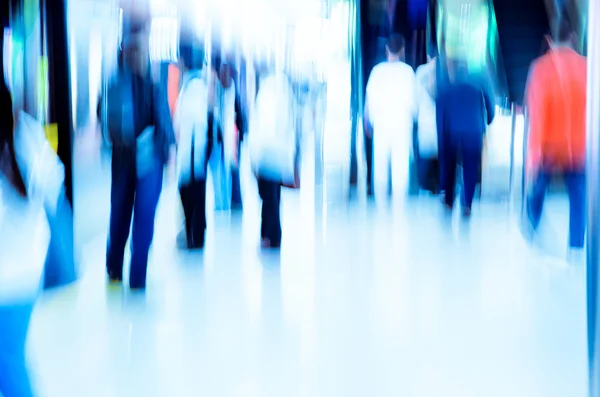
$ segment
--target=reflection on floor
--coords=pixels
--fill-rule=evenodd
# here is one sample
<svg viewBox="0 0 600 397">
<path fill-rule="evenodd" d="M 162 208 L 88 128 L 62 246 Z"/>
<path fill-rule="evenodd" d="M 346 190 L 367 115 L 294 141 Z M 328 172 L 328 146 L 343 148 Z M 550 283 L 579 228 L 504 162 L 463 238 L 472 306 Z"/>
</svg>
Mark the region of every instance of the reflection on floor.
<svg viewBox="0 0 600 397">
<path fill-rule="evenodd" d="M 92 239 L 83 252 L 86 271 L 79 284 L 68 290 L 43 296 L 34 317 L 30 338 L 36 380 L 44 396 L 355 396 L 568 397 L 585 395 L 586 371 L 584 267 L 543 256 L 526 246 L 502 205 L 490 204 L 477 209 L 470 224 L 443 216 L 434 198 L 425 198 L 393 208 L 375 208 L 364 203 L 339 205 L 317 212 L 307 193 L 288 192 L 283 196 L 284 240 L 281 255 L 258 252 L 258 203 L 249 192 L 244 214 L 212 216 L 205 253 L 188 254 L 174 248 L 179 222 L 175 214 L 176 191 L 170 187 L 163 196 L 146 297 L 106 287 L 104 276 L 105 235 Z"/>
</svg>

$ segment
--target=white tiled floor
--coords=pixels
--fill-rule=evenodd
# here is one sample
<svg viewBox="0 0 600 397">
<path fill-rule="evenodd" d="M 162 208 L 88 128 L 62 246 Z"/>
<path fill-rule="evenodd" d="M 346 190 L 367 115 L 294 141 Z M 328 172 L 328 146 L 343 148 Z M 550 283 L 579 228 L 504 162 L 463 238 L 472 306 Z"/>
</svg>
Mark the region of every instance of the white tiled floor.
<svg viewBox="0 0 600 397">
<path fill-rule="evenodd" d="M 542 256 L 526 246 L 502 205 L 484 205 L 476 211 L 470 225 L 443 217 L 435 200 L 426 198 L 389 209 L 350 203 L 331 206 L 318 216 L 307 193 L 289 192 L 283 196 L 284 242 L 281 254 L 262 254 L 257 250 L 258 202 L 249 194 L 244 216 L 218 215 L 212 218 L 205 253 L 179 253 L 173 246 L 178 223 L 169 206 L 177 199 L 174 189 L 168 189 L 163 196 L 146 297 L 104 286 L 104 235 L 90 241 L 83 253 L 86 270 L 79 284 L 65 291 L 45 295 L 38 306 L 30 333 L 32 359 L 41 396 L 425 396 L 476 396 L 573 397 L 585 395 L 586 374 L 584 268 Z"/>
</svg>

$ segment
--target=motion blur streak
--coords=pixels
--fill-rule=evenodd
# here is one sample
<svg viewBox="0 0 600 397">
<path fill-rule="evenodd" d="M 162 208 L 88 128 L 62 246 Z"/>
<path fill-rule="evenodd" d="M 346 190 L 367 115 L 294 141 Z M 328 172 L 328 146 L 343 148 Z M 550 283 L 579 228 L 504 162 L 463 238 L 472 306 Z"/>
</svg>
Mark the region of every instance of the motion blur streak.
<svg viewBox="0 0 600 397">
<path fill-rule="evenodd" d="M 567 397 L 584 395 L 587 389 L 585 256 L 587 216 L 586 187 L 586 121 L 599 115 L 587 113 L 587 11 L 576 1 L 554 3 L 541 0 L 176 0 L 74 0 L 52 1 L 6 0 L 1 6 L 3 75 L 0 110 L 0 395 L 4 397 L 41 396 L 479 396 Z"/>
</svg>

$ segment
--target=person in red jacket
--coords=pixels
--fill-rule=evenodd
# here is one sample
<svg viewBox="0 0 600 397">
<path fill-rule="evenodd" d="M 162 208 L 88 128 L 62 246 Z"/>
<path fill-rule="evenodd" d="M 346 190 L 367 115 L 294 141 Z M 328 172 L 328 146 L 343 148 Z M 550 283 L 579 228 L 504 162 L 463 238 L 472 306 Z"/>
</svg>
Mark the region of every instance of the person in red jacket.
<svg viewBox="0 0 600 397">
<path fill-rule="evenodd" d="M 530 127 L 528 146 L 527 173 L 532 186 L 527 202 L 527 214 L 532 231 L 536 231 L 540 223 L 547 186 L 555 175 L 561 176 L 565 181 L 569 196 L 570 208 L 569 244 L 571 248 L 583 248 L 586 222 L 585 217 L 586 186 L 585 179 L 586 147 L 586 115 L 587 63 L 586 58 L 574 50 L 575 36 L 566 20 L 562 20 L 556 30 L 553 40 L 549 40 L 550 50 L 534 62 L 531 67 L 526 92 L 526 103 L 529 109 Z"/>
</svg>

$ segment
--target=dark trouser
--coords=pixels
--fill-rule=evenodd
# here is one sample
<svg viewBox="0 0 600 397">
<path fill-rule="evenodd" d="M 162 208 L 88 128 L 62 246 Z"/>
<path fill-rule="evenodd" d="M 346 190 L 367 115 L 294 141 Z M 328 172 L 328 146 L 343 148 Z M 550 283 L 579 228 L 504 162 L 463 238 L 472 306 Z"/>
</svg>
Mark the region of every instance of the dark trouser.
<svg viewBox="0 0 600 397">
<path fill-rule="evenodd" d="M 184 212 L 187 243 L 189 249 L 196 249 L 203 248 L 205 240 L 206 220 L 206 180 L 199 180 L 180 187 L 180 196 Z"/>
<path fill-rule="evenodd" d="M 477 184 L 479 180 L 479 174 L 481 165 L 482 147 L 482 136 L 479 134 L 464 134 L 446 139 L 440 151 L 440 163 L 441 187 L 444 191 L 444 196 L 445 204 L 452 207 L 455 199 L 456 171 L 459 157 L 459 153 L 462 161 L 463 183 L 463 190 L 462 205 L 467 209 L 471 208 Z"/>
<path fill-rule="evenodd" d="M 158 160 L 155 167 L 142 177 L 136 177 L 135 154 L 113 152 L 112 169 L 111 204 L 110 226 L 107 253 L 107 270 L 110 278 L 117 279 L 122 279 L 124 252 L 133 216 L 132 251 L 130 274 L 130 288 L 144 288 L 146 283 L 146 276 L 149 251 L 153 237 L 156 210 L 162 188 L 163 168 Z"/>
<path fill-rule="evenodd" d="M 583 248 L 584 244 L 586 221 L 586 179 L 584 170 L 566 171 L 562 174 L 568 191 L 570 207 L 569 236 L 569 243 L 571 248 Z M 553 173 L 545 171 L 540 171 L 535 178 L 528 200 L 527 210 L 529 219 L 534 229 L 538 228 L 541 218 L 546 191 L 548 185 L 552 179 Z"/>
<path fill-rule="evenodd" d="M 365 151 L 367 167 L 367 186 L 368 194 L 373 194 L 373 137 L 365 135 Z"/>
<path fill-rule="evenodd" d="M 31 317 L 33 309 L 33 303 L 23 304 L 0 305 L 0 320 L 2 336 L 0 338 L 0 395 L 4 397 L 32 397 L 34 394 L 32 390 L 27 366 L 26 355 L 26 340 Z"/>
<path fill-rule="evenodd" d="M 272 247 L 278 247 L 281 245 L 282 233 L 280 217 L 281 184 L 273 181 L 261 178 L 258 178 L 258 187 L 259 195 L 262 201 L 261 222 L 261 238 L 270 240 L 269 241 Z"/>
<path fill-rule="evenodd" d="M 241 141 L 238 140 L 238 148 L 237 152 L 238 160 L 238 167 L 232 167 L 231 172 L 232 194 L 231 200 L 232 202 L 232 207 L 241 207 L 242 203 L 241 186 L 240 175 L 241 153 Z"/>
<path fill-rule="evenodd" d="M 435 193 L 439 192 L 439 185 L 440 183 L 439 178 L 440 176 L 439 163 L 437 158 L 425 158 L 419 157 L 417 167 L 419 183 L 422 189 Z"/>
</svg>

